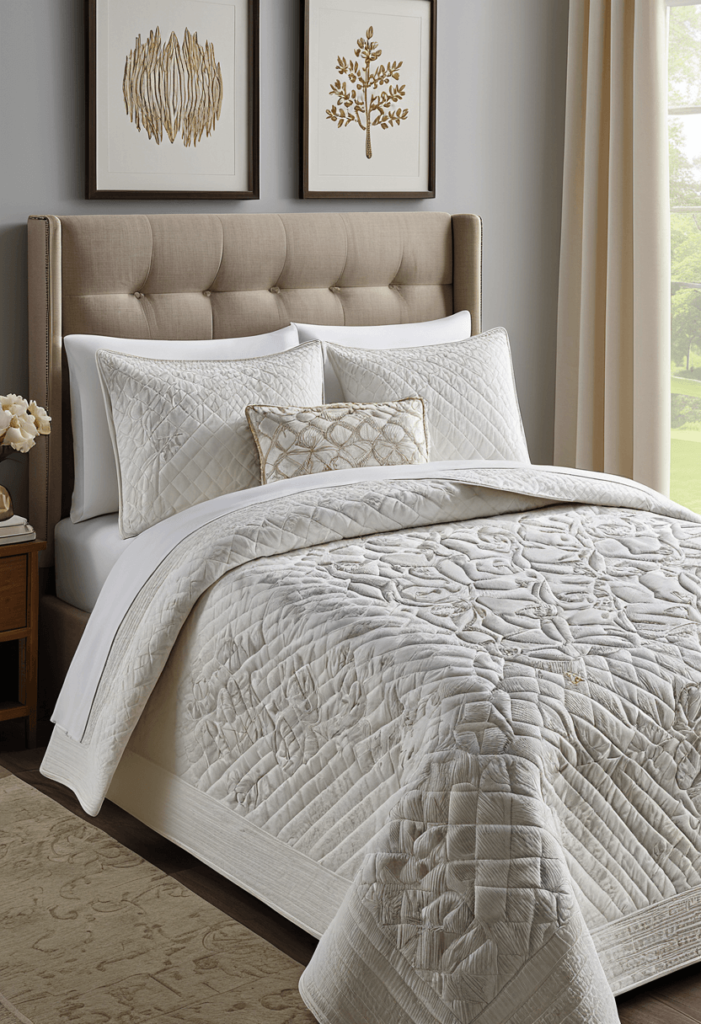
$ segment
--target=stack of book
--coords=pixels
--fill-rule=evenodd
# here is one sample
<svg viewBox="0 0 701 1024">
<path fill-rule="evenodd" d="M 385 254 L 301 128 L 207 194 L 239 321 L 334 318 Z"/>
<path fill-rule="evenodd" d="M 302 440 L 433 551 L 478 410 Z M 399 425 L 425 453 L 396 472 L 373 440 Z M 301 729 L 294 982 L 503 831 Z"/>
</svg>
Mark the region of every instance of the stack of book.
<svg viewBox="0 0 701 1024">
<path fill-rule="evenodd" d="M 28 524 L 26 519 L 18 515 L 14 515 L 8 519 L 0 521 L 0 545 L 32 541 L 36 539 L 36 534 L 33 528 Z"/>
</svg>

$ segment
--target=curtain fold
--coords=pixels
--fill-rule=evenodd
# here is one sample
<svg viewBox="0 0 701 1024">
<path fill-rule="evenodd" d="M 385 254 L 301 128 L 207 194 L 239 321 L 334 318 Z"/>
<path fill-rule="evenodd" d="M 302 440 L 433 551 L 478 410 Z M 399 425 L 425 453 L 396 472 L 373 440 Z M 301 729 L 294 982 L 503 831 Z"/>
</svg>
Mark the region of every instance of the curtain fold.
<svg viewBox="0 0 701 1024">
<path fill-rule="evenodd" d="M 670 249 L 668 179 L 666 13 L 665 0 L 570 0 L 562 228 L 559 289 L 555 426 L 555 463 L 612 473 L 637 480 L 665 493 L 669 490 L 670 372 Z"/>
</svg>

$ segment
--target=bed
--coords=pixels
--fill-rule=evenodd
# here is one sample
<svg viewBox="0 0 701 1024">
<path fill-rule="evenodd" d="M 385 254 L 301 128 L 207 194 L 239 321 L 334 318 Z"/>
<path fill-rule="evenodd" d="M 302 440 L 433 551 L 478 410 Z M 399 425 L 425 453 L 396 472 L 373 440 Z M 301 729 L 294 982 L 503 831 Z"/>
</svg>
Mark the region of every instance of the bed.
<svg viewBox="0 0 701 1024">
<path fill-rule="evenodd" d="M 601 475 L 532 465 L 502 454 L 300 476 L 213 498 L 135 533 L 101 588 L 106 546 L 59 526 L 56 554 L 90 585 L 81 593 L 67 572 L 43 606 L 47 639 L 60 638 L 65 662 L 84 627 L 89 641 L 79 647 L 42 772 L 72 787 L 89 813 L 96 813 L 105 795 L 321 939 L 300 986 L 305 1001 L 324 1024 L 423 1022 L 614 1022 L 615 995 L 701 958 L 701 520 L 639 484 Z M 48 447 L 32 466 L 30 516 L 47 540 L 68 511 L 72 487 L 69 400 L 61 339 L 74 333 L 171 339 L 256 335 L 298 321 L 359 326 L 432 321 L 466 309 L 480 338 L 481 223 L 467 214 L 354 214 L 32 218 L 29 225 L 31 394 L 55 416 Z M 347 389 L 374 367 L 341 353 L 335 365 Z"/>
</svg>

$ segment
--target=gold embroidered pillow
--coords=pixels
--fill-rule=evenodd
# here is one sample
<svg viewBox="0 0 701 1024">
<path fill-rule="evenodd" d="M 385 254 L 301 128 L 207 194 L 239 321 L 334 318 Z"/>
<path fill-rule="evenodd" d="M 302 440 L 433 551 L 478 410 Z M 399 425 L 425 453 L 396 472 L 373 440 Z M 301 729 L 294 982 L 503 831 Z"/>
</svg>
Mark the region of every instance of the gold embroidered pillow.
<svg viewBox="0 0 701 1024">
<path fill-rule="evenodd" d="M 246 407 L 246 416 L 258 450 L 263 484 L 285 479 L 327 471 L 371 466 L 410 465 L 428 462 L 428 441 L 424 403 L 421 398 L 413 397 L 389 402 L 368 404 L 344 403 L 307 407 L 282 407 L 254 405 Z"/>
</svg>

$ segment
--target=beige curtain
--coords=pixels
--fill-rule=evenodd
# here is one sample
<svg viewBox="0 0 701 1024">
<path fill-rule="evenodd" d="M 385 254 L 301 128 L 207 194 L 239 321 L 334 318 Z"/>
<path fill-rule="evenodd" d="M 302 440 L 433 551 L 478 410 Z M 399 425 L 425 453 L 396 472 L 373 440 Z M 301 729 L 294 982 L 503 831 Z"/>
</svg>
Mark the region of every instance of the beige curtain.
<svg viewBox="0 0 701 1024">
<path fill-rule="evenodd" d="M 570 0 L 563 206 L 559 292 L 555 434 L 555 463 L 630 477 L 668 494 L 669 484 L 670 360 L 670 261 L 666 92 L 666 8 L 663 0 Z"/>
</svg>

